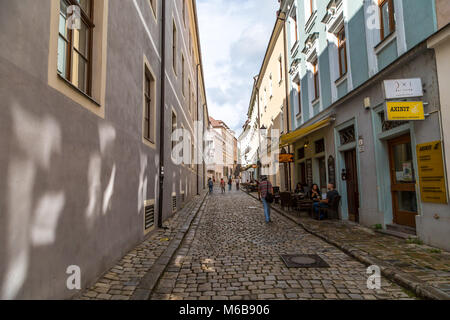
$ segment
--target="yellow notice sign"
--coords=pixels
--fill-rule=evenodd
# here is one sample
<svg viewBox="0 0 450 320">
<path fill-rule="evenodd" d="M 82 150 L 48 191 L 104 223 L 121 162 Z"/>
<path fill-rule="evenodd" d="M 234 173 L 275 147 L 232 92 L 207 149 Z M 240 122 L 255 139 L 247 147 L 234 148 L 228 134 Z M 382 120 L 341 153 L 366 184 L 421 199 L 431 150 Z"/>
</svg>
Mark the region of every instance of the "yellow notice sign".
<svg viewBox="0 0 450 320">
<path fill-rule="evenodd" d="M 438 203 L 443 204 L 447 204 L 447 198 L 442 150 L 442 145 L 441 140 L 424 144 L 417 145 L 417 151 L 419 174 L 420 186 L 422 202 Z"/>
<path fill-rule="evenodd" d="M 422 101 L 407 101 L 403 102 L 387 102 L 387 121 L 402 121 L 421 120 L 425 120 L 424 110 L 424 106 Z"/>
</svg>

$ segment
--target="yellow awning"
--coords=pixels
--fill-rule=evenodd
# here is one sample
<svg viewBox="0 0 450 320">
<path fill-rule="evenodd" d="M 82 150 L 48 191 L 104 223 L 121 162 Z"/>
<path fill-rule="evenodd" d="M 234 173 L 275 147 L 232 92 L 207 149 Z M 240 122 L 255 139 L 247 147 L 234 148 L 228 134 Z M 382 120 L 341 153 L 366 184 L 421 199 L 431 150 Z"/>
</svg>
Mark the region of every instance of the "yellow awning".
<svg viewBox="0 0 450 320">
<path fill-rule="evenodd" d="M 307 127 L 301 128 L 297 130 L 287 134 L 281 136 L 280 141 L 280 147 L 281 147 L 292 144 L 302 138 L 308 135 L 329 125 L 334 119 L 331 117 L 329 117 Z"/>
</svg>

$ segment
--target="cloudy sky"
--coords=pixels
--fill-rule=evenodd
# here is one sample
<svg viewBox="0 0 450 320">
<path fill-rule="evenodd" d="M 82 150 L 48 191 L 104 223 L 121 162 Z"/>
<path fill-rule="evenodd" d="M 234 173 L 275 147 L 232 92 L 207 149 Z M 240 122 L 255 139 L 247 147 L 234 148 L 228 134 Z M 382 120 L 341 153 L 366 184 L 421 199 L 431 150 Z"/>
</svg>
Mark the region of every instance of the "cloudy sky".
<svg viewBox="0 0 450 320">
<path fill-rule="evenodd" d="M 198 16 L 200 28 L 200 34 L 207 92 L 208 103 L 210 116 L 218 120 L 222 120 L 235 132 L 237 137 L 242 131 L 242 127 L 246 119 L 253 82 L 253 78 L 259 72 L 276 18 L 276 12 L 279 8 L 278 0 L 197 0 Z"/>
</svg>

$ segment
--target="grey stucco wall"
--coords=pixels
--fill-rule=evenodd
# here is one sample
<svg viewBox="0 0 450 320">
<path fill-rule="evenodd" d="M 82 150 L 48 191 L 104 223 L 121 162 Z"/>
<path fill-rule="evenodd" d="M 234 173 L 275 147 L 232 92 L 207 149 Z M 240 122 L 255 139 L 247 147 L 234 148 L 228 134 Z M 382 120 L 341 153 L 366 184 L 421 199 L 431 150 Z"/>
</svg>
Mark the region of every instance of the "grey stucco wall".
<svg viewBox="0 0 450 320">
<path fill-rule="evenodd" d="M 159 139 L 155 150 L 142 143 L 142 121 L 143 55 L 146 55 L 156 77 L 156 102 L 160 99 L 160 63 L 132 1 L 109 0 L 105 119 L 101 119 L 62 94 L 49 87 L 47 82 L 50 17 L 50 1 L 22 0 L 18 1 L 0 0 L 0 39 L 3 44 L 0 50 L 0 175 L 0 265 L 0 298 L 43 299 L 69 298 L 79 292 L 66 289 L 67 267 L 74 264 L 81 268 L 82 288 L 86 287 L 144 238 L 143 221 L 144 200 L 158 199 Z M 171 204 L 172 182 L 187 179 L 191 191 L 185 195 L 188 201 L 196 192 L 196 175 L 192 171 L 172 165 L 170 158 L 170 126 L 165 126 L 167 146 L 165 152 L 166 172 L 178 172 L 174 177 L 166 177 L 164 192 L 164 220 L 172 215 Z M 157 48 L 160 47 L 160 26 L 154 22 L 147 1 L 137 1 Z M 185 104 L 178 106 L 172 88 L 166 85 L 166 104 L 185 109 Z M 156 103 L 156 132 L 159 132 L 160 105 Z M 174 83 L 175 91 L 181 96 L 181 84 Z M 170 123 L 170 112 L 166 112 L 165 123 Z M 172 32 L 170 27 L 166 32 L 167 37 Z M 173 14 L 171 6 L 167 14 Z"/>
</svg>

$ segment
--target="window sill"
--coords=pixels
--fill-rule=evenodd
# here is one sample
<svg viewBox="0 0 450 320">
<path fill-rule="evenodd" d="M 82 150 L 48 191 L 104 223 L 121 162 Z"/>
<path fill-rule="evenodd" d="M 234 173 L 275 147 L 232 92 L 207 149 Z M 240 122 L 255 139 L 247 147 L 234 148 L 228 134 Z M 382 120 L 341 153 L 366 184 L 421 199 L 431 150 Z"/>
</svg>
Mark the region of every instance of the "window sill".
<svg viewBox="0 0 450 320">
<path fill-rule="evenodd" d="M 57 74 L 59 79 L 66 83 L 69 86 L 78 93 L 80 94 L 96 105 L 96 106 L 101 107 L 101 104 L 94 99 L 90 96 L 81 90 L 68 80 L 64 77 L 58 72 Z"/>
<path fill-rule="evenodd" d="M 298 49 L 299 45 L 299 41 L 298 40 L 292 45 L 291 50 L 291 55 Z"/>
<path fill-rule="evenodd" d="M 297 119 L 301 119 L 302 115 L 301 111 L 300 113 L 297 113 L 296 116 Z"/>
<path fill-rule="evenodd" d="M 313 25 L 314 25 L 315 19 L 317 16 L 317 10 L 315 10 L 310 16 L 305 26 L 305 30 L 307 34 L 308 33 L 310 32 Z"/>
<path fill-rule="evenodd" d="M 320 101 L 320 97 L 316 98 L 316 99 L 312 101 L 312 105 L 313 107 L 317 105 Z"/>
<path fill-rule="evenodd" d="M 391 33 L 384 39 L 374 47 L 375 54 L 377 55 L 392 42 L 397 39 L 396 34 L 396 33 L 395 31 Z"/>
<path fill-rule="evenodd" d="M 335 82 L 335 85 L 338 86 L 342 84 L 346 79 L 347 81 L 347 73 L 344 74 L 338 78 Z"/>
</svg>

